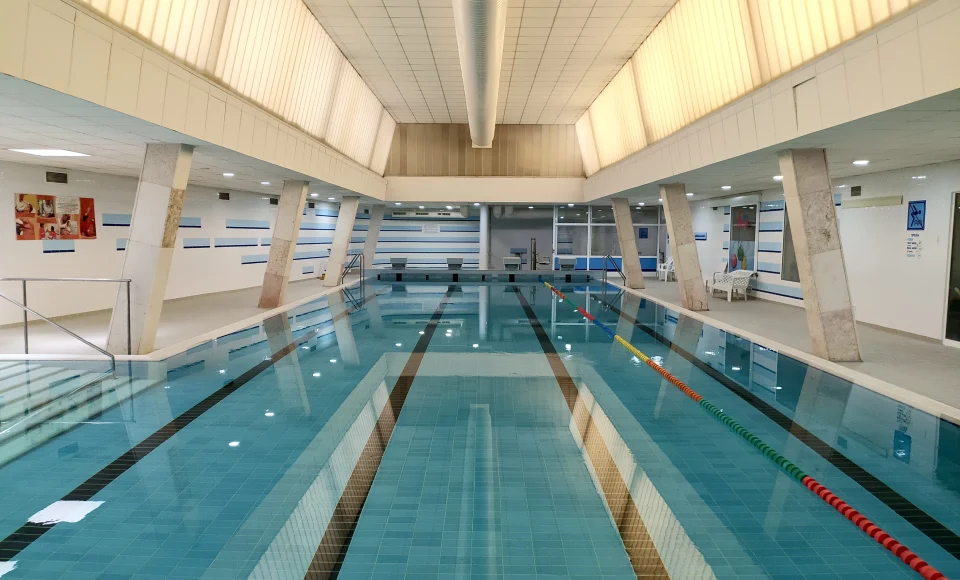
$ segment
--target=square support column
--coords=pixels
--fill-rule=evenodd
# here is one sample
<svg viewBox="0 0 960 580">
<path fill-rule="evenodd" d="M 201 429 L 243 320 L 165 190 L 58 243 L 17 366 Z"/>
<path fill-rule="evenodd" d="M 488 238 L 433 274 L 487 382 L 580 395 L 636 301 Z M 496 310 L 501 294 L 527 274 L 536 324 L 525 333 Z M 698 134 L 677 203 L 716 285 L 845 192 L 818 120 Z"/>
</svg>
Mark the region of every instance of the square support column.
<svg viewBox="0 0 960 580">
<path fill-rule="evenodd" d="M 193 153 L 193 146 L 178 144 L 147 144 L 125 250 L 121 278 L 130 279 L 130 345 L 133 354 L 147 354 L 153 350 L 170 270 Z M 121 285 L 116 299 L 108 335 L 107 350 L 115 354 L 127 354 L 127 302 L 126 289 Z"/>
<path fill-rule="evenodd" d="M 292 266 L 307 194 L 307 182 L 300 180 L 285 180 L 279 201 L 276 221 L 274 227 L 267 266 L 265 272 L 258 305 L 261 308 L 275 308 L 283 304 Z"/>
<path fill-rule="evenodd" d="M 636 234 L 633 224 L 632 216 L 628 200 L 615 197 L 612 201 L 615 224 L 620 250 L 623 271 L 626 278 L 626 284 L 628 288 L 637 289 L 645 288 L 636 240 Z M 609 265 L 604 264 L 604 269 Z"/>
<path fill-rule="evenodd" d="M 823 149 L 785 150 L 779 153 L 779 163 L 783 180 L 785 204 L 789 217 L 808 326 L 814 354 L 828 360 L 850 362 L 861 360 L 854 316 L 829 175 L 826 154 Z"/>
<path fill-rule="evenodd" d="M 344 196 L 341 202 L 335 228 L 334 237 L 326 267 L 326 274 L 324 280 L 324 285 L 330 287 L 338 286 L 346 263 L 349 246 L 359 204 L 359 196 Z"/>
<path fill-rule="evenodd" d="M 364 244 L 363 252 L 364 268 L 369 269 L 373 267 L 377 245 L 385 208 L 383 205 L 374 205 L 370 211 L 370 218 Z"/>
<path fill-rule="evenodd" d="M 688 203 L 684 184 L 662 184 L 660 188 L 666 219 L 671 250 L 674 261 L 675 273 L 679 285 L 682 307 L 693 311 L 705 311 L 709 310 L 692 223 L 691 211 Z"/>
</svg>

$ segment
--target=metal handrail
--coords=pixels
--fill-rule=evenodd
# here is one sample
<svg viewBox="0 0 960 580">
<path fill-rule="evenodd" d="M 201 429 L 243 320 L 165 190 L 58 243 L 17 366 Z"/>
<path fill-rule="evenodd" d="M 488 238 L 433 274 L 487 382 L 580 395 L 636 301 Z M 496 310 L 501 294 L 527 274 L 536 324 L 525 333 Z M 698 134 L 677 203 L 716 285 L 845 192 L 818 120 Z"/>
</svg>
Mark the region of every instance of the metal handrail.
<svg viewBox="0 0 960 580">
<path fill-rule="evenodd" d="M 29 277 L 5 277 L 0 279 L 0 282 L 9 281 L 21 282 L 22 286 L 22 297 L 23 301 L 22 308 L 26 308 L 27 303 L 27 282 L 103 282 L 122 283 L 126 285 L 127 325 L 127 354 L 132 355 L 131 316 L 130 287 L 131 279 L 87 278 L 51 278 Z M 25 354 L 29 354 L 28 319 L 27 310 L 24 310 L 23 321 L 24 343 L 24 348 Z M 45 320 L 50 321 L 41 315 L 36 314 Z M 50 322 L 58 326 L 63 327 L 55 323 Z"/>
<path fill-rule="evenodd" d="M 607 272 L 606 261 L 609 260 L 614 266 L 616 270 L 622 278 L 624 285 L 626 282 L 626 277 L 624 273 L 620 267 L 616 262 L 613 257 L 608 254 L 603 257 L 603 266 L 602 270 L 603 282 L 605 286 L 607 282 Z"/>
<path fill-rule="evenodd" d="M 47 322 L 57 327 L 72 337 L 108 357 L 111 362 L 111 372 L 116 373 L 116 361 L 114 355 L 83 338 L 61 325 L 53 321 L 30 308 L 16 301 L 1 293 L 0 297 L 20 308 L 26 313 L 30 313 Z"/>
<path fill-rule="evenodd" d="M 363 253 L 358 254 L 354 254 L 350 261 L 344 266 L 339 282 L 342 285 L 349 270 L 359 268 L 360 272 L 360 278 L 361 284 L 363 283 L 364 273 L 364 264 Z"/>
</svg>

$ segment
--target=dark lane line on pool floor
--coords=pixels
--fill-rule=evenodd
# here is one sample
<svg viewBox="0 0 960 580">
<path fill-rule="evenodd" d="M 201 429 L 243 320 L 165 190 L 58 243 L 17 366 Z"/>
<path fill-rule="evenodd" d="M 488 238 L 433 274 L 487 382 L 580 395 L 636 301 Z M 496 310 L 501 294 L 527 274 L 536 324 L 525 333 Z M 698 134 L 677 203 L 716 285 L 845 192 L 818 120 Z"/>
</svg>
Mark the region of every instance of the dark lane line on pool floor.
<svg viewBox="0 0 960 580">
<path fill-rule="evenodd" d="M 142 441 L 114 460 L 63 497 L 58 501 L 88 501 L 112 482 L 169 439 L 202 415 L 304 343 L 313 338 L 316 332 L 312 332 L 293 341 L 273 354 L 269 359 L 263 360 L 179 415 Z M 53 523 L 36 523 L 28 522 L 0 541 L 0 562 L 9 562 L 57 524 Z M 349 315 L 349 311 L 345 310 L 330 321 L 336 321 Z M 375 293 L 361 301 L 361 305 L 376 298 Z"/>
<path fill-rule="evenodd" d="M 534 311 L 517 286 L 514 291 L 546 357 L 575 423 L 582 443 L 596 474 L 606 503 L 611 513 L 632 566 L 638 578 L 669 580 L 669 576 L 616 464 L 601 434 L 597 431 L 589 412 L 583 405 L 578 411 L 576 404 L 579 397 L 579 391 L 546 332 L 539 321 Z"/>
<path fill-rule="evenodd" d="M 449 286 L 440 303 L 430 319 L 408 358 L 388 397 L 388 401 L 382 410 L 333 511 L 324 534 L 305 575 L 305 580 L 326 580 L 338 577 L 371 487 L 407 396 L 440 320 L 456 286 Z"/>
<path fill-rule="evenodd" d="M 960 536 L 944 525 L 823 440 L 735 381 L 698 358 L 692 353 L 636 319 L 622 312 L 617 306 L 595 297 L 597 302 L 679 355 L 742 399 L 830 463 L 872 495 L 956 558 L 960 558 Z"/>
</svg>

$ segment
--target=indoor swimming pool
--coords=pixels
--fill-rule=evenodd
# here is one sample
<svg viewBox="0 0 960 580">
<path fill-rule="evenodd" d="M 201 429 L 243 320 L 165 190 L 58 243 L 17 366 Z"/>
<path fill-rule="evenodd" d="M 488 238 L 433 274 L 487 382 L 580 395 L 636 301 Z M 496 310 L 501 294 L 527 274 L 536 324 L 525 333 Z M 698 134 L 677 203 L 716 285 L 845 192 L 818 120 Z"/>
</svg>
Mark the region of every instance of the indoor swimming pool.
<svg viewBox="0 0 960 580">
<path fill-rule="evenodd" d="M 946 577 L 960 579 L 960 429 L 956 425 L 609 285 L 489 284 L 369 284 L 336 293 L 156 363 L 123 363 L 112 377 L 96 362 L 0 362 L 0 577 L 11 579 L 232 578 L 475 578 L 874 579 L 915 579 L 924 577 L 882 544 L 888 534 Z M 882 530 L 879 542 L 852 522 L 796 476 L 800 469 Z"/>
</svg>

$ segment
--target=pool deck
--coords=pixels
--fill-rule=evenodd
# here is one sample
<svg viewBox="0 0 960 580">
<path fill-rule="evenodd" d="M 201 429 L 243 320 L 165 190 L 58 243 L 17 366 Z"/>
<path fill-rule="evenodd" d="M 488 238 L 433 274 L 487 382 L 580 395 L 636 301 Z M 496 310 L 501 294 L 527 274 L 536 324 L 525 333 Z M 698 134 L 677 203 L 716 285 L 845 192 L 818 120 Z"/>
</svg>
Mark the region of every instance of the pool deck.
<svg viewBox="0 0 960 580">
<path fill-rule="evenodd" d="M 813 355 L 804 312 L 801 308 L 761 299 L 727 302 L 726 296 L 709 298 L 710 311 L 690 314 L 703 319 L 707 323 L 736 333 L 787 354 L 795 355 L 808 363 L 915 406 L 960 422 L 960 350 L 930 341 L 860 323 L 857 327 L 863 363 L 831 363 Z M 679 288 L 676 283 L 645 279 L 646 289 L 630 291 L 686 313 L 680 306 Z"/>
</svg>

